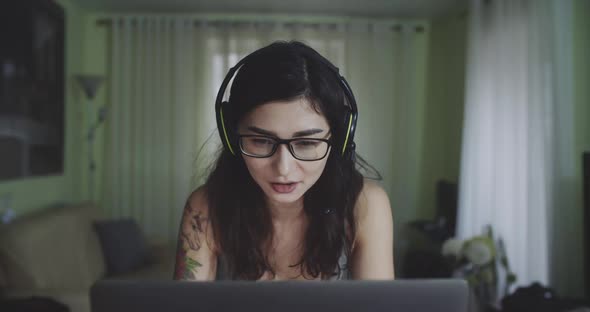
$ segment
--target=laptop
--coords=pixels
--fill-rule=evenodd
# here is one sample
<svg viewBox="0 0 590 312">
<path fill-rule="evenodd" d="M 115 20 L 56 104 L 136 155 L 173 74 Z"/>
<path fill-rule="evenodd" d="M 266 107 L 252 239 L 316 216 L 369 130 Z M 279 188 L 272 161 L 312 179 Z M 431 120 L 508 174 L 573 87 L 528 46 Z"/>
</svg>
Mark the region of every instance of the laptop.
<svg viewBox="0 0 590 312">
<path fill-rule="evenodd" d="M 237 281 L 198 282 L 178 281 L 133 281 L 101 280 L 91 287 L 91 304 L 92 312 L 116 312 L 139 311 L 145 312 L 168 311 L 231 311 L 274 312 L 278 311 L 295 312 L 350 312 L 354 311 L 389 312 L 468 312 L 468 286 L 464 280 L 452 279 L 428 280 L 416 280 L 372 281 L 271 281 L 259 282 Z"/>
</svg>

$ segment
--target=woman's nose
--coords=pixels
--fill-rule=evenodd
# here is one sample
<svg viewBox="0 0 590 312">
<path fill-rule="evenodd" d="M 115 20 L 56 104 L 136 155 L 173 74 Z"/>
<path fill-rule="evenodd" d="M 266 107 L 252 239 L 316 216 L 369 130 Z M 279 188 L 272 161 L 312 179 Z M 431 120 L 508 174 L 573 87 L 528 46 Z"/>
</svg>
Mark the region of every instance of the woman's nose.
<svg viewBox="0 0 590 312">
<path fill-rule="evenodd" d="M 294 164 L 295 159 L 290 152 L 287 144 L 280 144 L 277 148 L 274 156 L 275 160 L 274 163 L 276 169 L 281 176 L 287 176 L 291 170 Z"/>
</svg>

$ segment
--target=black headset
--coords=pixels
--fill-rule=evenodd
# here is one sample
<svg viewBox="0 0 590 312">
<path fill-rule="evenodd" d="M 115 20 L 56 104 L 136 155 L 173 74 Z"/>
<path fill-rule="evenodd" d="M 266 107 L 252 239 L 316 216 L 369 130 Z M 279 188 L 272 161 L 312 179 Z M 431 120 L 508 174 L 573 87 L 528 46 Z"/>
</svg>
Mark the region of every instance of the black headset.
<svg viewBox="0 0 590 312">
<path fill-rule="evenodd" d="M 355 99 L 351 89 L 344 77 L 340 75 L 338 68 L 333 65 L 326 59 L 318 53 L 314 51 L 318 55 L 321 62 L 327 66 L 336 76 L 347 100 L 349 109 L 344 120 L 345 126 L 347 130 L 344 139 L 341 152 L 343 156 L 348 152 L 354 157 L 354 152 L 355 148 L 354 137 L 358 115 L 357 107 Z M 264 49 L 260 49 L 246 56 L 242 59 L 233 67 L 229 70 L 221 85 L 216 98 L 215 106 L 217 126 L 220 137 L 224 147 L 230 151 L 235 157 L 237 149 L 232 144 L 230 138 L 232 135 L 228 130 L 224 117 L 224 110 L 230 104 L 222 99 L 229 83 L 239 69 L 250 59 L 252 59 Z"/>
</svg>

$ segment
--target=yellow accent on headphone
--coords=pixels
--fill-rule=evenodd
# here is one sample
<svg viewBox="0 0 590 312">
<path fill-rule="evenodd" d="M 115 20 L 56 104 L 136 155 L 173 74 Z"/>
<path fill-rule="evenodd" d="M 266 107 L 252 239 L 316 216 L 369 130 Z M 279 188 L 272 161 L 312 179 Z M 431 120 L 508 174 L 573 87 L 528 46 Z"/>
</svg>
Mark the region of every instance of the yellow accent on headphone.
<svg viewBox="0 0 590 312">
<path fill-rule="evenodd" d="M 229 140 L 225 126 L 224 121 L 223 113 L 223 109 L 224 108 L 220 107 L 220 112 L 222 127 L 227 145 L 232 155 L 236 155 L 235 154 L 232 148 L 231 143 Z"/>
<path fill-rule="evenodd" d="M 342 150 L 342 154 L 343 156 L 347 145 L 348 137 L 349 139 L 350 130 L 352 122 L 352 115 L 351 113 L 349 120 L 348 127 L 346 133 L 346 137 L 343 146 Z"/>
</svg>

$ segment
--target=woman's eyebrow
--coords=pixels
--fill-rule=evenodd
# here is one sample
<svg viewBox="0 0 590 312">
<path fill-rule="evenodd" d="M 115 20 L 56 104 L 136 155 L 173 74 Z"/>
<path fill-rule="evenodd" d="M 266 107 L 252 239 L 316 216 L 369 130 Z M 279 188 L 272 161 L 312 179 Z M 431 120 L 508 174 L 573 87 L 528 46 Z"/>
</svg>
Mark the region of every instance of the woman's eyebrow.
<svg viewBox="0 0 590 312">
<path fill-rule="evenodd" d="M 247 129 L 253 132 L 260 134 L 269 136 L 273 136 L 276 137 L 276 134 L 273 132 L 266 130 L 253 126 L 249 126 Z"/>
<path fill-rule="evenodd" d="M 315 128 L 311 128 L 313 129 L 309 129 L 301 131 L 295 132 L 292 137 L 302 137 L 324 132 L 324 130 L 323 129 Z M 249 130 L 256 133 L 264 135 L 272 136 L 277 137 L 276 133 L 263 129 L 253 126 L 249 126 L 248 129 Z"/>
<path fill-rule="evenodd" d="M 324 131 L 323 129 L 316 128 L 312 128 L 314 129 L 310 129 L 296 132 L 293 134 L 293 137 L 300 137 L 309 136 L 315 134 L 320 133 Z"/>
</svg>

